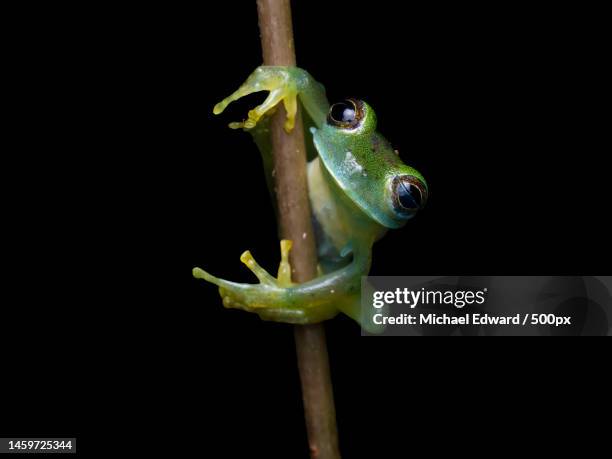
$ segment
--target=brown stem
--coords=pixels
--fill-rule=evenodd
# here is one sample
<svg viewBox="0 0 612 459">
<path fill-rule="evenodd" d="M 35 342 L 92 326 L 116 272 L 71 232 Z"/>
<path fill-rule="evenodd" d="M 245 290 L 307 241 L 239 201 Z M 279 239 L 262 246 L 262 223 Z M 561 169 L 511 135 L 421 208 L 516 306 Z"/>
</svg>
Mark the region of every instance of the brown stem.
<svg viewBox="0 0 612 459">
<path fill-rule="evenodd" d="M 294 241 L 291 254 L 292 276 L 296 282 L 305 282 L 315 277 L 317 260 L 307 189 L 306 170 L 306 153 L 301 115 L 298 111 L 295 128 L 290 134 L 284 132 L 285 109 L 279 105 L 279 109 L 273 117 L 271 126 L 276 196 L 278 204 L 281 237 Z M 340 459 L 338 444 L 334 403 L 324 329 L 322 324 L 295 326 L 296 349 L 303 396 L 304 408 L 311 459 Z M 290 0 L 257 0 L 258 13 L 264 65 L 296 66 Z"/>
</svg>

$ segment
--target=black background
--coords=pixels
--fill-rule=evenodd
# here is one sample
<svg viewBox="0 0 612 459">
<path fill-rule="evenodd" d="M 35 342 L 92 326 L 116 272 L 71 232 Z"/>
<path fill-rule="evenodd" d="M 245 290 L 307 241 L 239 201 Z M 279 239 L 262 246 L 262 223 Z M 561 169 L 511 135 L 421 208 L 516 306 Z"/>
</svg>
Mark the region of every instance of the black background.
<svg viewBox="0 0 612 459">
<path fill-rule="evenodd" d="M 4 300 L 2 346 L 6 359 L 3 415 L 9 434 L 79 436 L 81 451 L 111 450 L 103 435 L 120 434 L 119 444 L 138 449 L 124 437 L 130 433 L 147 442 L 146 448 L 203 451 L 205 457 L 306 457 L 306 443 L 291 327 L 263 322 L 245 313 L 223 309 L 214 287 L 190 278 L 194 264 L 231 280 L 253 281 L 237 257 L 248 247 L 263 266 L 274 270 L 278 257 L 275 223 L 257 151 L 248 134 L 227 130 L 226 123 L 239 119 L 262 97 L 252 96 L 216 118 L 211 111 L 214 104 L 234 90 L 261 61 L 254 2 L 190 6 L 112 5 L 35 7 L 9 16 L 17 27 L 9 44 L 18 103 L 13 120 L 17 139 L 6 158 L 7 249 L 16 261 L 7 262 L 7 284 L 19 293 Z M 566 9 L 557 5 L 404 5 L 399 2 L 308 2 L 294 2 L 295 41 L 299 64 L 325 85 L 331 102 L 349 96 L 365 99 L 377 112 L 380 130 L 400 151 L 402 158 L 425 174 L 431 191 L 427 208 L 403 229 L 391 232 L 375 246 L 372 274 L 586 275 L 608 273 L 609 194 L 601 82 L 604 77 L 598 11 Z M 466 438 L 443 444 L 469 413 L 481 416 L 474 432 L 503 440 L 508 431 L 492 427 L 518 413 L 525 432 L 551 426 L 560 437 L 575 424 L 568 411 L 600 409 L 597 389 L 605 382 L 600 352 L 579 350 L 568 342 L 486 342 L 464 341 L 360 338 L 358 327 L 344 316 L 326 323 L 343 457 L 402 457 L 413 448 L 465 447 Z M 569 376 L 578 377 L 589 391 L 567 383 Z M 221 446 L 223 454 L 205 454 Z"/>
</svg>

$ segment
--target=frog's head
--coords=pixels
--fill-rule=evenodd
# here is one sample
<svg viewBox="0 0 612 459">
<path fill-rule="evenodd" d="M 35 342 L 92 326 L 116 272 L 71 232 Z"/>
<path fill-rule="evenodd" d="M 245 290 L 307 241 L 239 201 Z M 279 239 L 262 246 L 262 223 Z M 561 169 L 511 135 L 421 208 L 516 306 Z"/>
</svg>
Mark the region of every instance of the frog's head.
<svg viewBox="0 0 612 459">
<path fill-rule="evenodd" d="M 332 105 L 329 111 L 326 122 L 322 127 L 314 132 L 313 140 L 326 170 L 339 187 L 365 214 L 387 228 L 396 228 L 401 226 L 426 204 L 428 192 L 426 181 L 419 172 L 403 163 L 388 141 L 376 131 L 376 115 L 369 105 L 359 100 L 349 99 L 343 102 Z"/>
</svg>

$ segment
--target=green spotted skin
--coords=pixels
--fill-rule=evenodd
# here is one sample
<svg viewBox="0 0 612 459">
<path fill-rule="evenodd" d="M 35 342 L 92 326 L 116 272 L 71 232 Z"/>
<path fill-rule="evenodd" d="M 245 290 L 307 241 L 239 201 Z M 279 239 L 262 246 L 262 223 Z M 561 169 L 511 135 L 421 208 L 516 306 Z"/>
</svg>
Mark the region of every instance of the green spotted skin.
<svg viewBox="0 0 612 459">
<path fill-rule="evenodd" d="M 192 270 L 195 277 L 217 285 L 225 307 L 241 309 L 258 314 L 264 320 L 303 324 L 314 323 L 329 319 L 342 312 L 356 320 L 369 332 L 379 331 L 360 307 L 361 277 L 369 273 L 373 244 L 389 229 L 402 227 L 425 203 L 428 191 L 425 179 L 417 170 L 403 163 L 388 141 L 378 132 L 376 114 L 367 103 L 352 99 L 330 106 L 323 87 L 304 70 L 296 67 L 262 67 L 257 68 L 239 89 L 214 107 L 214 114 L 220 114 L 231 102 L 254 92 L 269 91 L 268 97 L 262 104 L 249 112 L 246 120 L 229 124 L 231 128 L 244 130 L 251 133 L 261 153 L 269 186 L 272 182 L 271 155 L 267 117 L 276 105 L 282 102 L 287 112 L 285 128 L 289 132 L 294 126 L 298 103 L 304 106 L 308 128 L 306 138 L 316 155 L 308 164 L 309 195 L 317 237 L 318 252 L 321 275 L 312 281 L 301 284 L 292 284 L 288 267 L 289 240 L 281 242 L 281 268 L 276 279 L 257 264 L 248 251 L 240 258 L 259 279 L 257 284 L 236 283 L 218 278 L 199 268 Z"/>
</svg>

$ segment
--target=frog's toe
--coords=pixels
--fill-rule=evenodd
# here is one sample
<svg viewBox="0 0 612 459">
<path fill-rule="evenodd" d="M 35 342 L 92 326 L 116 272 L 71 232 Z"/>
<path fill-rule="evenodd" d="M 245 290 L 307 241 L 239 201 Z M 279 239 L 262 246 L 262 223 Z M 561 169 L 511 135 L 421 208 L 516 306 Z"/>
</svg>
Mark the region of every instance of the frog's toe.
<svg viewBox="0 0 612 459">
<path fill-rule="evenodd" d="M 271 295 L 274 286 L 265 283 L 253 284 L 241 283 L 237 283 L 218 278 L 199 268 L 194 268 L 193 273 L 194 277 L 211 283 L 219 287 L 219 293 L 222 299 L 224 307 L 238 309 L 254 312 L 259 309 L 266 306 L 266 302 L 262 300 Z"/>
<path fill-rule="evenodd" d="M 284 239 L 280 241 L 281 255 L 281 260 L 278 271 L 277 278 L 278 285 L 286 287 L 293 285 L 291 278 L 291 266 L 289 262 L 289 255 L 293 244 L 291 240 L 284 240 Z"/>
<path fill-rule="evenodd" d="M 256 276 L 262 285 L 265 285 L 275 287 L 289 287 L 293 285 L 291 278 L 291 266 L 289 262 L 289 256 L 292 246 L 292 241 L 283 239 L 280 243 L 281 259 L 278 270 L 277 278 L 275 278 L 259 265 L 255 260 L 251 253 L 247 250 L 241 255 L 240 259 Z"/>
<path fill-rule="evenodd" d="M 249 312 L 253 312 L 256 308 L 247 301 L 245 301 L 244 297 L 238 291 L 231 289 L 219 288 L 219 293 L 222 299 L 223 305 L 225 308 L 238 309 L 244 310 Z"/>
<path fill-rule="evenodd" d="M 214 283 L 214 280 L 217 280 L 217 278 L 211 275 L 205 271 L 198 267 L 194 267 L 192 271 L 193 278 L 205 280 Z"/>
<path fill-rule="evenodd" d="M 297 93 L 289 93 L 283 100 L 284 106 L 287 114 L 285 123 L 284 128 L 287 133 L 291 132 L 294 128 L 298 105 L 297 102 Z"/>
<path fill-rule="evenodd" d="M 215 105 L 213 109 L 213 114 L 217 115 L 221 114 L 227 107 L 231 103 L 239 99 L 255 92 L 259 91 L 261 89 L 256 89 L 245 84 L 244 84 L 230 95 Z"/>
<path fill-rule="evenodd" d="M 243 263 L 251 270 L 262 284 L 269 285 L 276 285 L 276 280 L 270 274 L 257 263 L 251 253 L 247 250 L 241 255 L 240 260 Z"/>
<path fill-rule="evenodd" d="M 200 268 L 196 267 L 192 269 L 192 274 L 194 278 L 204 280 L 218 286 L 218 287 L 227 289 L 239 287 L 239 286 L 244 285 L 218 278 L 203 270 Z"/>
</svg>

